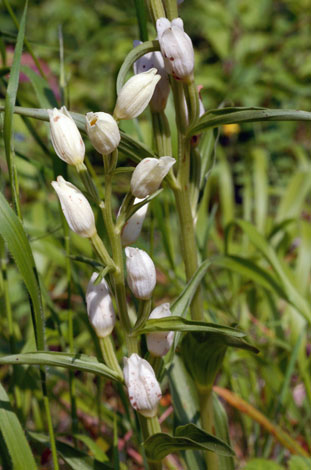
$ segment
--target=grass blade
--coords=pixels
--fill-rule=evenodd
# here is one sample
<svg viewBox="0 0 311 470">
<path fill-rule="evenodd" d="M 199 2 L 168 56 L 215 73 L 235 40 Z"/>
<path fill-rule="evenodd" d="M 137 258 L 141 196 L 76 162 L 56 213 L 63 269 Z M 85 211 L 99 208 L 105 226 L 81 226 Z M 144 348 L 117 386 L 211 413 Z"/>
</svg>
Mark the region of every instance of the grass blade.
<svg viewBox="0 0 311 470">
<path fill-rule="evenodd" d="M 2 385 L 0 383 L 0 430 L 5 442 L 11 458 L 13 467 L 14 470 L 20 470 L 31 469 L 35 470 L 38 468 L 35 461 L 21 425 L 10 404 L 9 399 Z"/>
</svg>

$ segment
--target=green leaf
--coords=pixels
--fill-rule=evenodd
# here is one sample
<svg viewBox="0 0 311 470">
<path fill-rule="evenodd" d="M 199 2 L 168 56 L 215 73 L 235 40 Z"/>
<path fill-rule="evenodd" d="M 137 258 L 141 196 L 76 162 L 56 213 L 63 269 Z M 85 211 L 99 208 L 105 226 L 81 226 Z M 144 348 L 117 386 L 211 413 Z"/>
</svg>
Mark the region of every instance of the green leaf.
<svg viewBox="0 0 311 470">
<path fill-rule="evenodd" d="M 311 112 L 295 110 L 282 110 L 265 108 L 247 107 L 231 107 L 229 108 L 224 108 L 208 111 L 200 117 L 198 121 L 188 130 L 188 136 L 194 135 L 199 133 L 206 129 L 226 124 L 249 122 L 270 121 L 311 121 Z"/>
<path fill-rule="evenodd" d="M 289 470 L 310 470 L 311 466 L 311 458 L 304 457 L 300 456 L 292 456 L 289 461 Z"/>
<path fill-rule="evenodd" d="M 193 449 L 194 450 L 207 450 L 221 455 L 230 456 L 234 455 L 233 450 L 224 442 L 193 424 L 186 424 L 188 425 L 176 427 L 176 435 L 174 436 L 164 433 L 158 433 L 151 436 L 143 443 L 147 457 L 151 460 L 161 460 L 170 453 L 174 453 L 183 450 Z"/>
<path fill-rule="evenodd" d="M 5 100 L 4 129 L 4 140 L 5 152 L 9 173 L 10 182 L 14 205 L 18 213 L 20 212 L 18 194 L 18 188 L 15 164 L 11 150 L 12 144 L 12 128 L 14 108 L 19 83 L 20 65 L 23 48 L 23 44 L 24 40 L 28 2 L 26 1 L 23 14 L 21 20 L 16 42 L 12 66 L 10 72 L 10 77 L 8 83 Z"/>
<path fill-rule="evenodd" d="M 228 422 L 228 417 L 226 412 L 223 406 L 216 393 L 212 392 L 213 406 L 214 419 L 215 429 L 215 434 L 221 439 L 229 445 L 230 445 L 229 427 Z M 233 457 L 227 458 L 228 457 L 219 456 L 218 458 L 219 462 L 219 466 L 221 470 L 234 470 L 235 468 L 234 461 Z"/>
<path fill-rule="evenodd" d="M 14 258 L 17 266 L 22 276 L 32 302 L 32 306 L 34 313 L 34 326 L 37 348 L 43 350 L 45 345 L 44 338 L 44 315 L 40 287 L 36 268 L 31 248 L 23 227 L 20 221 L 2 194 L 0 192 L 0 234 L 5 241 L 11 254 Z"/>
<path fill-rule="evenodd" d="M 33 456 L 29 445 L 24 433 L 24 431 L 17 417 L 12 408 L 5 390 L 0 383 L 0 430 L 3 437 L 11 458 L 13 467 L 14 470 L 37 469 L 37 466 Z"/>
<path fill-rule="evenodd" d="M 146 146 L 141 142 L 137 141 L 128 135 L 121 131 L 120 132 L 121 136 L 121 140 L 118 149 L 120 152 L 125 154 L 129 159 L 129 157 L 138 163 L 142 158 L 154 158 L 155 156 L 153 152 Z M 29 117 L 44 121 L 49 121 L 48 113 L 46 109 L 34 108 L 27 108 L 16 106 L 14 108 L 14 113 L 20 115 Z M 83 133 L 86 133 L 85 126 L 85 116 L 78 113 L 70 112 L 78 127 Z M 4 111 L 4 106 L 0 106 L 0 111 Z"/>
<path fill-rule="evenodd" d="M 131 70 L 133 65 L 138 59 L 144 55 L 149 52 L 156 51 L 160 50 L 159 43 L 156 39 L 152 41 L 147 41 L 135 47 L 129 52 L 124 61 L 122 65 L 118 74 L 116 86 L 117 92 L 118 95 L 123 86 L 127 75 L 130 70 Z"/>
<path fill-rule="evenodd" d="M 59 440 L 57 440 L 56 443 L 57 452 L 58 454 L 72 470 L 112 470 L 113 468 L 110 464 L 101 462 L 97 460 L 92 458 L 83 452 L 75 448 L 70 445 Z M 41 433 L 33 432 L 28 433 L 32 439 L 37 442 L 45 446 L 50 447 L 50 442 L 48 436 Z"/>
<path fill-rule="evenodd" d="M 245 467 L 243 467 L 243 470 L 284 470 L 284 467 L 279 465 L 278 463 L 268 460 L 260 458 L 256 458 L 249 461 Z"/>
<path fill-rule="evenodd" d="M 0 357 L 0 364 L 9 364 L 14 365 L 18 364 L 62 367 L 73 370 L 79 370 L 96 374 L 112 380 L 122 382 L 122 380 L 117 373 L 102 363 L 101 363 L 94 357 L 81 354 L 77 354 L 54 352 L 42 352 L 34 352 Z"/>
<path fill-rule="evenodd" d="M 171 316 L 160 319 L 156 319 L 148 320 L 144 326 L 136 331 L 131 332 L 133 336 L 144 334 L 156 331 L 171 331 L 194 332 L 204 332 L 215 333 L 225 335 L 232 337 L 240 338 L 245 336 L 245 333 L 242 331 L 234 328 L 211 323 L 195 321 L 191 321 L 181 317 Z"/>
<path fill-rule="evenodd" d="M 58 104 L 54 94 L 50 87 L 48 82 L 44 78 L 39 75 L 31 68 L 27 66 L 22 66 L 21 69 L 24 74 L 28 77 L 33 87 L 38 100 L 39 104 L 42 108 L 58 107 Z"/>
<path fill-rule="evenodd" d="M 295 307 L 300 314 L 311 324 L 311 311 L 308 303 L 304 297 L 300 294 L 291 281 L 284 269 L 278 257 L 273 248 L 261 234 L 256 229 L 252 224 L 244 220 L 236 220 L 227 226 L 225 234 L 225 241 L 226 251 L 228 251 L 228 242 L 231 229 L 236 225 L 240 227 L 248 236 L 253 245 L 259 250 L 264 257 L 271 265 L 276 274 L 281 285 L 287 296 L 288 302 Z"/>
<path fill-rule="evenodd" d="M 205 260 L 199 267 L 196 272 L 187 284 L 177 299 L 173 302 L 171 306 L 171 310 L 172 314 L 178 316 L 183 317 L 186 313 L 187 309 L 188 309 L 195 294 L 199 286 L 207 271 L 211 264 L 211 260 Z"/>
</svg>

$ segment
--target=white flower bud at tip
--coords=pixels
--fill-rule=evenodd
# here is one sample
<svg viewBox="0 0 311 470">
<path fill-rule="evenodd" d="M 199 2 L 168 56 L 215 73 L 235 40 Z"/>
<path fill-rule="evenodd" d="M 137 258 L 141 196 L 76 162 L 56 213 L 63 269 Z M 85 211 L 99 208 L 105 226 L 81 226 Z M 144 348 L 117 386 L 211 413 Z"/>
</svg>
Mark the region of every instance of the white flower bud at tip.
<svg viewBox="0 0 311 470">
<path fill-rule="evenodd" d="M 50 134 L 53 147 L 58 157 L 70 165 L 78 165 L 83 162 L 85 153 L 85 146 L 79 131 L 73 119 L 64 105 L 60 110 L 54 108 L 53 110 L 47 109 L 50 121 Z"/>
<path fill-rule="evenodd" d="M 161 78 L 157 84 L 149 104 L 153 112 L 160 112 L 165 109 L 168 97 L 170 91 L 170 87 L 168 75 L 166 71 L 163 57 L 160 51 L 153 51 L 155 52 L 150 52 L 139 58 L 134 64 L 134 73 L 136 74 L 144 72 L 152 68 L 156 68 Z M 134 41 L 134 48 L 143 42 L 140 41 Z"/>
<path fill-rule="evenodd" d="M 120 134 L 118 126 L 114 118 L 110 114 L 102 112 L 90 112 L 86 114 L 86 129 L 91 142 L 95 149 L 100 153 L 104 155 L 107 155 L 111 153 L 118 147 L 120 140 Z"/>
<path fill-rule="evenodd" d="M 147 341 L 147 346 L 148 350 L 152 355 L 160 357 L 164 356 L 168 352 L 172 345 L 174 337 L 174 331 L 162 331 L 160 332 L 153 332 L 147 335 L 146 339 Z M 155 308 L 150 314 L 149 319 L 158 319 L 167 317 L 171 316 L 170 305 L 169 303 L 164 303 Z"/>
<path fill-rule="evenodd" d="M 189 80 L 193 73 L 194 65 L 194 54 L 192 42 L 189 36 L 184 32 L 183 21 L 179 18 L 174 18 L 171 22 L 166 18 L 158 18 L 156 25 L 160 47 L 165 63 L 166 69 L 169 74 L 172 74 L 175 79 L 185 81 Z"/>
<path fill-rule="evenodd" d="M 65 180 L 62 176 L 58 176 L 56 181 L 51 183 L 58 196 L 61 206 L 63 212 L 69 226 L 74 232 L 85 238 L 90 238 L 96 233 L 95 220 L 92 209 L 88 201 L 80 190 L 70 183 Z"/>
<path fill-rule="evenodd" d="M 156 416 L 158 404 L 162 396 L 161 389 L 151 365 L 134 352 L 129 358 L 124 358 L 124 364 L 123 373 L 126 386 L 127 386 L 130 403 L 134 409 L 144 416 L 150 418 Z"/>
<path fill-rule="evenodd" d="M 104 278 L 96 286 L 94 283 L 98 275 L 95 271 L 92 275 L 87 288 L 86 295 L 87 312 L 90 321 L 98 337 L 102 338 L 111 334 L 115 324 L 116 318 L 108 285 Z"/>
<path fill-rule="evenodd" d="M 167 156 L 163 156 L 158 159 L 154 158 L 146 158 L 140 161 L 140 162 L 135 169 L 132 175 L 131 182 L 131 192 L 135 197 L 144 198 L 154 193 L 158 189 L 162 182 L 162 181 L 176 161 L 174 158 Z"/>
<path fill-rule="evenodd" d="M 154 90 L 158 82 L 161 78 L 156 69 L 152 68 L 146 72 L 140 73 L 130 78 L 123 86 L 119 93 L 113 115 L 116 120 L 127 119 L 133 119 L 141 114 L 147 106 L 154 92 Z"/>
<path fill-rule="evenodd" d="M 122 230 L 121 237 L 123 247 L 124 246 L 129 245 L 135 242 L 139 236 L 141 232 L 142 227 L 148 208 L 148 203 L 146 203 L 131 216 L 125 224 Z M 136 197 L 134 203 L 134 205 L 144 200 Z"/>
<path fill-rule="evenodd" d="M 145 300 L 150 299 L 156 284 L 156 272 L 154 264 L 151 258 L 146 252 L 137 248 L 129 247 L 125 248 L 127 274 L 127 282 L 130 289 L 136 298 Z"/>
</svg>

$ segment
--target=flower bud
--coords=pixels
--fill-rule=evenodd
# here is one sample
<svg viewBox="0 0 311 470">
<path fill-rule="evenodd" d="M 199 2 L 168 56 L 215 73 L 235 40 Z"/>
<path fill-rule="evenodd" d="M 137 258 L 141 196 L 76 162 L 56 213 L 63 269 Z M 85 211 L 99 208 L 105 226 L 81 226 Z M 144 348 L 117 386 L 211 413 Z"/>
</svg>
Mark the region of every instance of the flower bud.
<svg viewBox="0 0 311 470">
<path fill-rule="evenodd" d="M 60 110 L 54 108 L 53 110 L 47 109 L 50 121 L 51 139 L 54 149 L 58 157 L 70 165 L 78 165 L 83 162 L 85 153 L 85 146 L 79 131 L 73 119 L 64 105 Z"/>
<path fill-rule="evenodd" d="M 133 119 L 141 114 L 147 106 L 154 92 L 156 85 L 161 78 L 156 69 L 152 68 L 146 72 L 140 73 L 130 78 L 121 89 L 119 93 L 114 111 L 114 117 L 116 120 L 125 119 Z"/>
<path fill-rule="evenodd" d="M 154 264 L 149 255 L 144 251 L 137 248 L 129 247 L 125 247 L 127 275 L 127 283 L 134 296 L 138 298 L 148 300 L 151 296 L 156 284 L 156 272 Z"/>
<path fill-rule="evenodd" d="M 154 193 L 158 189 L 162 182 L 162 181 L 176 161 L 174 158 L 167 156 L 163 156 L 158 159 L 154 158 L 146 158 L 140 161 L 140 162 L 135 169 L 132 175 L 131 182 L 131 190 L 132 194 L 136 197 L 143 198 Z"/>
<path fill-rule="evenodd" d="M 182 18 L 174 18 L 171 22 L 166 18 L 159 18 L 156 24 L 160 48 L 164 58 L 166 69 L 169 74 L 172 74 L 175 79 L 180 80 L 187 81 L 192 75 L 194 67 L 194 54 L 192 42 L 189 36 L 184 31 Z"/>
<path fill-rule="evenodd" d="M 123 371 L 125 383 L 127 387 L 130 402 L 133 408 L 146 417 L 150 418 L 156 416 L 159 401 L 162 395 L 160 386 L 157 380 L 153 369 L 151 365 L 137 354 L 133 353 L 129 358 L 124 358 L 124 367 Z"/>
<path fill-rule="evenodd" d="M 174 337 L 174 333 L 175 332 L 171 331 L 159 332 L 153 332 L 147 335 L 146 339 L 147 341 L 147 346 L 148 350 L 152 355 L 162 357 L 168 352 L 172 345 Z M 165 303 L 155 308 L 150 314 L 149 319 L 157 319 L 166 317 L 171 316 L 170 305 L 169 303 Z"/>
<path fill-rule="evenodd" d="M 148 203 L 146 203 L 131 216 L 126 223 L 122 229 L 121 238 L 123 246 L 129 245 L 135 242 L 139 236 L 141 231 L 142 227 L 148 208 Z M 134 205 L 144 200 L 136 197 L 134 203 Z"/>
<path fill-rule="evenodd" d="M 96 233 L 95 220 L 92 209 L 88 201 L 79 189 L 65 180 L 62 176 L 58 176 L 56 181 L 51 183 L 57 194 L 60 201 L 61 207 L 68 224 L 73 231 L 83 237 L 90 238 Z"/>
<path fill-rule="evenodd" d="M 111 153 L 118 147 L 120 140 L 120 134 L 118 126 L 114 118 L 110 114 L 102 112 L 90 112 L 86 114 L 86 128 L 87 132 L 92 144 L 97 151 L 102 154 L 107 155 Z"/>
<path fill-rule="evenodd" d="M 164 60 L 162 54 L 158 51 L 154 51 L 146 54 L 137 60 L 134 64 L 134 70 L 135 74 L 141 73 L 151 69 L 152 68 L 156 68 L 161 78 L 156 87 L 153 94 L 149 104 L 153 112 L 162 112 L 165 108 L 170 90 L 169 80 L 165 67 Z M 134 46 L 136 46 L 143 43 L 140 41 L 134 41 Z"/>
<path fill-rule="evenodd" d="M 112 301 L 108 285 L 104 278 L 96 286 L 94 283 L 98 275 L 95 271 L 92 275 L 87 288 L 86 297 L 87 311 L 89 319 L 98 337 L 102 338 L 110 335 L 114 327 L 116 319 Z"/>
</svg>

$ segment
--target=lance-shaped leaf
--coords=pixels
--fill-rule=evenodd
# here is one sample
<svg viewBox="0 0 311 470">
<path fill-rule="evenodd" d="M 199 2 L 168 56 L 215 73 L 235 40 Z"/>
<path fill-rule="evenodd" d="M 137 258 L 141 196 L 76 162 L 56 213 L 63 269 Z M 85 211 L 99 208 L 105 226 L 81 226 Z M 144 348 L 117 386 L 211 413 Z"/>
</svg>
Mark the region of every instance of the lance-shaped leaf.
<svg viewBox="0 0 311 470">
<path fill-rule="evenodd" d="M 0 430 L 9 453 L 13 466 L 14 470 L 18 470 L 31 469 L 36 470 L 37 468 L 34 458 L 27 440 L 25 436 L 24 431 L 17 417 L 12 408 L 5 390 L 0 383 Z"/>
<path fill-rule="evenodd" d="M 147 457 L 151 460 L 162 460 L 166 455 L 183 450 L 187 450 L 191 449 L 196 450 L 201 450 L 214 452 L 220 455 L 228 456 L 233 456 L 234 452 L 228 444 L 203 430 L 193 424 L 189 424 L 177 427 L 174 436 L 164 433 L 158 433 L 151 436 L 143 443 Z"/>
<path fill-rule="evenodd" d="M 199 118 L 199 119 L 188 131 L 189 136 L 197 134 L 206 129 L 228 124 L 248 122 L 271 121 L 311 121 L 311 112 L 296 110 L 291 110 L 285 109 L 285 110 L 251 107 L 231 107 L 229 108 L 222 108 L 208 111 Z"/>
<path fill-rule="evenodd" d="M 77 354 L 54 352 L 33 352 L 29 353 L 6 356 L 0 358 L 0 364 L 9 364 L 14 365 L 18 364 L 29 365 L 36 365 L 60 367 L 73 370 L 78 370 L 93 373 L 115 381 L 123 382 L 123 379 L 118 374 L 104 364 L 99 362 L 95 357 L 89 356 L 82 354 Z"/>
<path fill-rule="evenodd" d="M 157 331 L 170 331 L 193 332 L 204 332 L 215 333 L 236 338 L 241 338 L 245 336 L 244 332 L 235 328 L 225 326 L 212 323 L 195 321 L 191 321 L 181 317 L 173 316 L 158 319 L 148 320 L 145 325 L 137 330 L 133 330 L 132 336 L 149 333 Z"/>
</svg>

